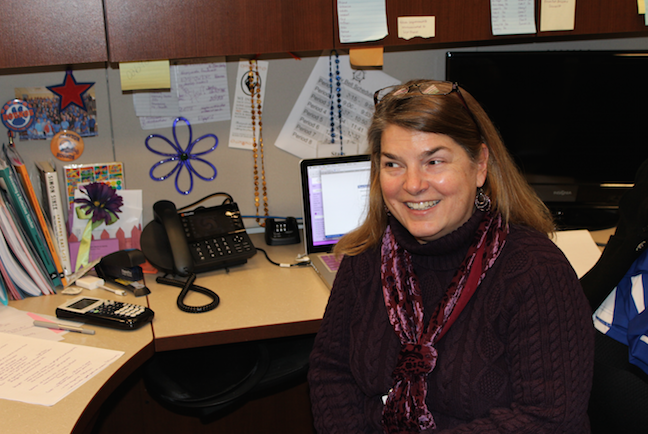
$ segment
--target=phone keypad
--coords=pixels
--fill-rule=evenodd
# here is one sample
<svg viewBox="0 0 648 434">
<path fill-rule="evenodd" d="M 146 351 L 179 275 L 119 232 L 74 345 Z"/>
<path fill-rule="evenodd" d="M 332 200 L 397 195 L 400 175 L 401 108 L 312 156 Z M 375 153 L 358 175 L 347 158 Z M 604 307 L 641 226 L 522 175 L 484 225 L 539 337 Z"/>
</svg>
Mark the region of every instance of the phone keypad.
<svg viewBox="0 0 648 434">
<path fill-rule="evenodd" d="M 225 258 L 233 255 L 242 254 L 251 251 L 253 247 L 245 236 L 238 234 L 216 237 L 199 241 L 192 244 L 192 252 L 196 261 L 207 261 L 221 258 Z"/>
</svg>

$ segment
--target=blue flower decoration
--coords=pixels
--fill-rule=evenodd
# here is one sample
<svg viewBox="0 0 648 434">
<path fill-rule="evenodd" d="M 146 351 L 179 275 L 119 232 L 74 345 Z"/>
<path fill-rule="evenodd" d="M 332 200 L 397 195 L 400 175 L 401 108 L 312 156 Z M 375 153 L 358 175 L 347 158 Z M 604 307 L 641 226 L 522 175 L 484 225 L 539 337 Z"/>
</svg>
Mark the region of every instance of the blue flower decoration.
<svg viewBox="0 0 648 434">
<path fill-rule="evenodd" d="M 218 138 L 213 134 L 207 134 L 200 137 L 194 141 L 192 138 L 192 129 L 188 120 L 183 117 L 177 117 L 173 123 L 173 133 L 175 144 L 165 137 L 158 134 L 152 134 L 148 136 L 145 142 L 146 147 L 152 152 L 165 157 L 169 157 L 154 164 L 150 170 L 150 177 L 156 181 L 163 181 L 176 173 L 175 182 L 176 189 L 180 194 L 187 195 L 193 190 L 193 174 L 205 181 L 211 181 L 215 179 L 217 175 L 216 167 L 211 163 L 199 157 L 212 151 L 218 146 Z M 176 130 L 176 126 L 179 121 L 185 122 L 189 131 L 189 142 L 185 151 L 183 150 L 177 139 Z M 167 142 L 173 149 L 175 153 L 166 153 L 155 150 L 148 144 L 150 140 L 155 137 L 160 138 Z M 207 150 L 202 152 L 192 153 L 194 147 L 198 142 L 209 137 L 213 138 L 215 142 L 213 146 Z M 154 172 L 159 166 L 170 162 L 176 162 L 175 166 L 165 175 L 158 177 L 154 176 Z M 182 190 L 179 185 L 179 178 L 183 168 L 187 169 L 190 182 L 188 190 Z M 192 161 L 205 164 L 213 175 L 209 177 L 203 176 L 193 167 Z"/>
</svg>

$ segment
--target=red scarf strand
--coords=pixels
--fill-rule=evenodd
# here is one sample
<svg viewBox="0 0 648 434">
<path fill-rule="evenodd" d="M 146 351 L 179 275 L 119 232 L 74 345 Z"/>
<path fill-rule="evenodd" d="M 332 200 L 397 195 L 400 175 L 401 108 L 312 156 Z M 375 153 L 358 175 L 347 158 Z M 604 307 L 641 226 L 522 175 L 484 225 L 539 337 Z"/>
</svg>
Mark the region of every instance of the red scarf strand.
<svg viewBox="0 0 648 434">
<path fill-rule="evenodd" d="M 501 251 L 509 228 L 504 223 L 501 214 L 487 213 L 477 229 L 475 239 L 461 265 L 455 274 L 443 298 L 426 328 L 422 321 L 424 316 L 421 289 L 412 264 L 411 254 L 397 243 L 390 227 L 386 229 L 382 242 L 381 251 L 382 258 L 381 273 L 384 298 L 390 321 L 401 342 L 401 348 L 397 365 L 392 375 L 394 383 L 383 410 L 383 427 L 388 434 L 417 432 L 435 427 L 435 422 L 425 403 L 427 392 L 427 377 L 436 365 L 437 352 L 433 345 L 445 334 L 464 308 Z"/>
</svg>

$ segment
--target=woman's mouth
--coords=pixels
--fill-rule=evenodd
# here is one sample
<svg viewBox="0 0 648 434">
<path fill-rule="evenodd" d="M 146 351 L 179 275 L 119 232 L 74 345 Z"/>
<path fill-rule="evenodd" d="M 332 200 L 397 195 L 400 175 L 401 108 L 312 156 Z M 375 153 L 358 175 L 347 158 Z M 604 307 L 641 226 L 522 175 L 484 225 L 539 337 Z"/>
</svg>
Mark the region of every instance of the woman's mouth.
<svg viewBox="0 0 648 434">
<path fill-rule="evenodd" d="M 437 200 L 433 200 L 435 201 L 413 202 L 407 202 L 405 203 L 407 207 L 413 210 L 426 210 L 431 208 L 438 204 L 441 201 Z"/>
</svg>

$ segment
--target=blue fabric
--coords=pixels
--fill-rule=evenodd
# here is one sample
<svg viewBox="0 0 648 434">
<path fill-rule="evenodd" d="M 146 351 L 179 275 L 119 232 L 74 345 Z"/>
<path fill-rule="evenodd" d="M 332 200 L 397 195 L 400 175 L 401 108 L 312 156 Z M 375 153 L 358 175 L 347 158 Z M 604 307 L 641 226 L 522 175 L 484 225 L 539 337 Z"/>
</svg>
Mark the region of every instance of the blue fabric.
<svg viewBox="0 0 648 434">
<path fill-rule="evenodd" d="M 593 315 L 594 325 L 598 330 L 629 347 L 629 361 L 648 374 L 648 312 L 645 305 L 648 300 L 648 250 L 636 260 L 614 290 L 610 294 Z"/>
</svg>

